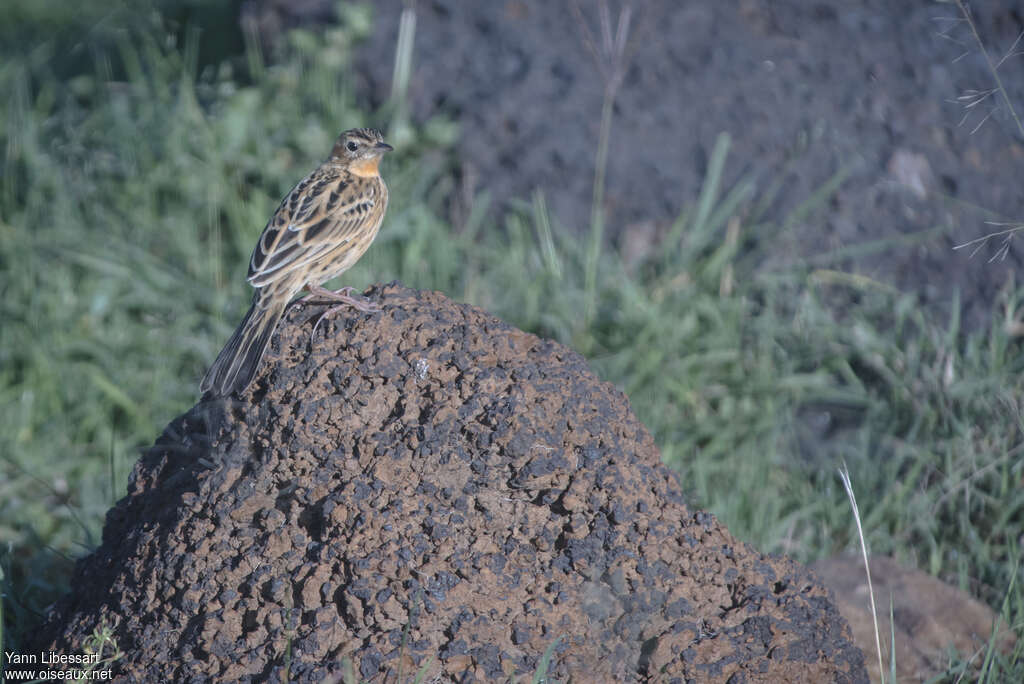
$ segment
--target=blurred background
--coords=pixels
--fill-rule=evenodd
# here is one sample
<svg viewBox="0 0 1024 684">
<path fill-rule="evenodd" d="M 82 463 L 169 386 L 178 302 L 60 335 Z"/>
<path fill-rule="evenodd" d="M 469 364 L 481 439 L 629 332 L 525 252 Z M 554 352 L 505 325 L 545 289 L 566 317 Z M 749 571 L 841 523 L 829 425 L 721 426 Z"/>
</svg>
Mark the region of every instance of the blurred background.
<svg viewBox="0 0 1024 684">
<path fill-rule="evenodd" d="M 856 528 L 836 468 L 849 465 L 870 549 L 943 579 L 987 603 L 1020 636 L 1024 607 L 1018 585 L 1023 516 L 1019 249 L 1013 239 L 1024 215 L 1019 179 L 1024 159 L 1024 11 L 1012 0 L 979 3 L 903 2 L 638 1 L 342 2 L 335 0 L 155 0 L 151 2 L 4 0 L 0 10 L 0 239 L 0 564 L 5 632 L 14 641 L 67 586 L 74 560 L 97 544 L 106 509 L 122 495 L 137 453 L 197 400 L 197 382 L 243 315 L 252 294 L 244 279 L 251 247 L 282 196 L 325 157 L 340 130 L 367 125 L 381 128 L 397 150 L 382 167 L 393 199 L 378 241 L 341 283 L 362 287 L 395 279 L 485 308 L 518 327 L 558 340 L 585 355 L 597 373 L 626 392 L 695 506 L 713 511 L 741 540 L 809 562 L 857 547 Z M 1014 678 L 1014 657 L 994 655 L 984 661 L 990 676 Z M 948 675 L 967 671 L 972 653 L 952 653 Z"/>
</svg>

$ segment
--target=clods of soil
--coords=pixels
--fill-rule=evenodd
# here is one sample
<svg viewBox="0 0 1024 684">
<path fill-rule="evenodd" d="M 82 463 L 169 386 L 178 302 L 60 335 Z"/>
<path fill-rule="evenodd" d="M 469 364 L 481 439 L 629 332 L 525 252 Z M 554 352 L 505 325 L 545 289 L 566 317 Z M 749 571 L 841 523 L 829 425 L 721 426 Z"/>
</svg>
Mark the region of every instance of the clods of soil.
<svg viewBox="0 0 1024 684">
<path fill-rule="evenodd" d="M 59 602 L 35 637 L 35 648 L 80 654 L 83 641 L 101 624 L 111 625 L 124 656 L 114 665 L 120 681 L 324 681 L 352 667 L 358 678 L 380 682 L 409 677 L 428 660 L 427 674 L 442 681 L 489 682 L 532 676 L 547 651 L 550 677 L 578 681 L 867 682 L 864 660 L 828 591 L 798 562 L 762 555 L 734 538 L 712 515 L 686 507 L 680 487 L 623 394 L 595 377 L 577 353 L 509 326 L 479 309 L 394 284 L 370 291 L 381 313 L 340 312 L 312 332 L 324 306 L 295 304 L 282 323 L 255 383 L 239 398 L 203 401 L 170 424 L 135 467 L 127 495 L 108 514 L 101 546 L 77 565 L 72 593 Z"/>
</svg>

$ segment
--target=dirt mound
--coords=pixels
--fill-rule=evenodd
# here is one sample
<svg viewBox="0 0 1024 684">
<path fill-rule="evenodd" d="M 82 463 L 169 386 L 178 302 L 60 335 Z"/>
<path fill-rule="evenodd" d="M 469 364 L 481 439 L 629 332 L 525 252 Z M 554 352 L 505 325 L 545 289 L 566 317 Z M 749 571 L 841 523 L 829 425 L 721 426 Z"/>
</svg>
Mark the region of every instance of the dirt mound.
<svg viewBox="0 0 1024 684">
<path fill-rule="evenodd" d="M 105 618 L 126 654 L 117 666 L 125 681 L 220 681 L 292 679 L 312 683 L 340 674 L 348 657 L 359 677 L 378 682 L 434 659 L 427 672 L 446 681 L 497 681 L 533 673 L 546 650 L 553 652 L 550 676 L 585 681 L 867 681 L 863 660 L 827 591 L 799 563 L 762 555 L 734 539 L 710 514 L 688 510 L 674 478 L 622 393 L 594 377 L 579 354 L 520 331 L 475 308 L 453 303 L 441 295 L 389 285 L 370 293 L 383 307 L 381 314 L 340 313 L 309 336 L 323 306 L 292 306 L 272 344 L 262 372 L 241 400 L 204 402 L 173 422 L 135 467 L 128 495 L 109 512 L 102 545 L 76 568 L 74 593 L 61 601 L 37 636 L 36 648 L 80 654 L 82 641 Z"/>
</svg>

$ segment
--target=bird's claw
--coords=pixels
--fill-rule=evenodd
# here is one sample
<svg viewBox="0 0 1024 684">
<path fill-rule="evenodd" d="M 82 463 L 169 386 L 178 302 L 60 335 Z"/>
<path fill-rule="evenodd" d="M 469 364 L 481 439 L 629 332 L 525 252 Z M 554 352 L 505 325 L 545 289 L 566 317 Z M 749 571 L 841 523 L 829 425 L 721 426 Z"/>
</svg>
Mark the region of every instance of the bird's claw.
<svg viewBox="0 0 1024 684">
<path fill-rule="evenodd" d="M 304 302 L 317 299 L 324 299 L 341 303 L 327 309 L 318 319 L 313 329 L 311 336 L 315 336 L 317 330 L 321 322 L 326 318 L 347 307 L 352 307 L 361 312 L 372 313 L 381 311 L 381 306 L 364 297 L 350 294 L 355 290 L 352 286 L 346 286 L 336 291 L 332 291 L 321 287 L 313 287 L 309 288 L 311 294 L 299 301 Z"/>
</svg>

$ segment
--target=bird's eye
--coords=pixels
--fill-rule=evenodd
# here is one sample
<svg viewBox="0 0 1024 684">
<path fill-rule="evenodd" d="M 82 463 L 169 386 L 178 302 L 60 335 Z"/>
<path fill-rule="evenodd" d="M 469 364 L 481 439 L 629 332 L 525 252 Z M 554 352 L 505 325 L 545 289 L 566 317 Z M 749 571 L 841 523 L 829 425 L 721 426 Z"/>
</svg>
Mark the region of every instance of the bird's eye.
<svg viewBox="0 0 1024 684">
<path fill-rule="evenodd" d="M 354 152 L 358 149 L 358 145 L 357 143 L 353 141 L 349 141 L 346 146 L 347 148 L 350 152 Z"/>
</svg>

